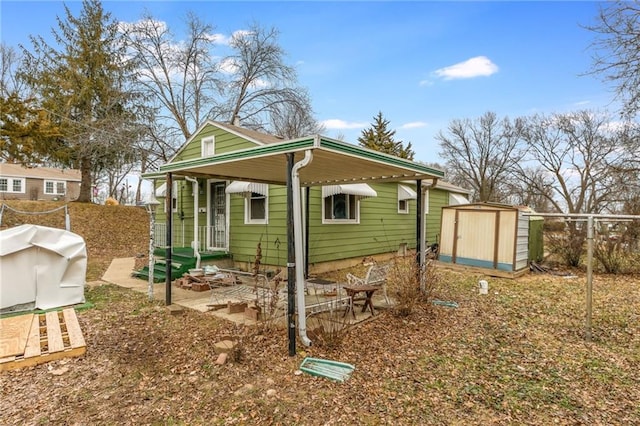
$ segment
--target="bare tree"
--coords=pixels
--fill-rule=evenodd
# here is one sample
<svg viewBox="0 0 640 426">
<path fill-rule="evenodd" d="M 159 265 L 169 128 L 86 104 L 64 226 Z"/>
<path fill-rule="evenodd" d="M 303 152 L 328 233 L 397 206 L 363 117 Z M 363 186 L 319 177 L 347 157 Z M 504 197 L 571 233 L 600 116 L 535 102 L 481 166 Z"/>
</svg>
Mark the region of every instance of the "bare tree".
<svg viewBox="0 0 640 426">
<path fill-rule="evenodd" d="M 235 32 L 230 42 L 233 53 L 224 59 L 222 68 L 228 72 L 225 95 L 227 108 L 225 114 L 229 123 L 239 120 L 248 126 L 262 130 L 268 130 L 270 124 L 280 125 L 298 116 L 302 122 L 308 121 L 312 114 L 307 91 L 296 86 L 297 80 L 295 69 L 285 63 L 285 52 L 278 43 L 279 31 L 274 28 L 267 29 L 253 23 L 248 30 Z"/>
<path fill-rule="evenodd" d="M 554 180 L 544 170 L 539 167 L 522 167 L 523 173 L 527 176 L 526 180 L 516 178 L 507 180 L 504 188 L 507 194 L 505 198 L 507 199 L 509 204 L 516 205 L 521 205 L 530 207 L 537 212 L 556 212 L 551 202 L 554 196 L 553 190 Z"/>
<path fill-rule="evenodd" d="M 481 202 L 490 201 L 500 202 L 504 201 L 499 187 L 509 178 L 511 169 L 519 162 L 523 154 L 520 148 L 520 135 L 522 131 L 522 119 L 517 119 L 512 122 L 507 118 L 499 120 L 494 112 L 488 112 L 474 121 L 467 119 L 458 119 L 451 122 L 447 133 L 439 132 L 435 139 L 440 141 L 440 156 L 445 160 L 447 169 L 450 173 L 448 178 L 452 183 L 472 189 L 474 193 L 474 199 Z"/>
<path fill-rule="evenodd" d="M 570 114 L 536 115 L 529 118 L 523 137 L 527 145 L 528 159 L 539 166 L 546 176 L 542 179 L 537 174 L 531 175 L 527 169 L 520 167 L 519 178 L 537 193 L 547 198 L 555 210 L 572 213 L 600 213 L 606 210 L 610 203 L 620 202 L 620 192 L 617 184 L 628 153 L 620 147 L 615 133 L 610 128 L 611 119 L 608 115 L 584 110 Z M 548 190 L 549 186 L 554 190 L 551 194 Z"/>
<path fill-rule="evenodd" d="M 126 31 L 130 50 L 139 64 L 138 75 L 138 84 L 148 100 L 155 103 L 157 115 L 154 119 L 166 128 L 178 130 L 170 133 L 180 133 L 180 143 L 189 138 L 194 131 L 207 119 L 216 105 L 216 99 L 220 92 L 221 83 L 218 77 L 218 65 L 214 59 L 215 40 L 212 36 L 213 27 L 201 21 L 195 14 L 189 13 L 186 18 L 187 36 L 184 41 L 178 43 L 165 23 L 157 20 L 147 11 L 140 21 L 128 27 Z"/>
<path fill-rule="evenodd" d="M 147 156 L 149 162 L 142 168 L 150 168 L 157 161 L 168 161 L 174 152 L 208 119 L 218 120 L 233 123 L 235 118 L 243 121 L 242 125 L 288 137 L 295 137 L 315 132 L 319 127 L 315 120 L 307 91 L 295 86 L 296 78 L 294 69 L 284 63 L 284 52 L 277 42 L 278 32 L 274 29 L 266 30 L 255 24 L 247 30 L 234 32 L 228 47 L 222 46 L 222 37 L 213 33 L 214 27 L 192 13 L 188 13 L 185 20 L 188 29 L 186 39 L 179 41 L 164 22 L 158 21 L 147 11 L 140 20 L 126 29 L 132 53 L 141 65 L 139 71 L 140 89 L 154 105 L 157 116 L 148 118 L 150 138 L 144 148 L 151 154 Z M 232 52 L 221 60 L 222 53 L 215 54 L 218 49 L 230 48 Z"/>
<path fill-rule="evenodd" d="M 631 118 L 640 111 L 640 1 L 617 0 L 604 3 L 599 12 L 597 25 L 585 27 L 597 34 L 597 38 L 592 44 L 594 51 L 592 58 L 593 62 L 591 73 L 600 74 L 605 81 L 611 82 L 614 86 L 617 97 L 623 101 L 623 113 Z"/>
<path fill-rule="evenodd" d="M 303 89 L 299 89 L 299 96 L 306 98 L 302 104 L 296 103 L 282 103 L 277 105 L 275 109 L 275 113 L 270 115 L 271 122 L 270 127 L 273 133 L 286 139 L 291 139 L 299 137 L 322 133 L 324 130 L 324 126 L 317 122 L 313 115 L 310 99 Z"/>
</svg>

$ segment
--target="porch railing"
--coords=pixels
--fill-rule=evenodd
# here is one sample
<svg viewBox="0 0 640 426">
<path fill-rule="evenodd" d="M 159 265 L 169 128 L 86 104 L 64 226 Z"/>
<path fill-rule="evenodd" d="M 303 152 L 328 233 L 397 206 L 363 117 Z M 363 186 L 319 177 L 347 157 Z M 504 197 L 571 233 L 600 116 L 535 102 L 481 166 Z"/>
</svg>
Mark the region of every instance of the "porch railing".
<svg viewBox="0 0 640 426">
<path fill-rule="evenodd" d="M 202 252 L 209 250 L 210 247 L 218 248 L 222 248 L 226 247 L 226 233 L 224 229 L 220 230 L 212 226 L 200 226 L 198 229 L 198 250 Z M 186 235 L 184 223 L 174 227 L 172 237 L 174 246 L 181 247 L 190 247 L 192 238 L 191 236 L 192 232 Z M 154 228 L 155 236 L 155 245 L 158 247 L 167 247 L 166 230 L 166 223 L 156 223 Z M 193 229 L 189 227 L 189 232 Z"/>
<path fill-rule="evenodd" d="M 155 241 L 156 247 L 167 247 L 166 228 L 166 223 L 156 223 L 154 227 Z M 185 233 L 185 228 L 184 224 L 180 224 L 182 225 L 174 226 L 172 236 L 173 246 L 185 247 L 185 240 L 186 242 Z M 190 246 L 190 243 L 187 243 L 186 246 Z"/>
</svg>

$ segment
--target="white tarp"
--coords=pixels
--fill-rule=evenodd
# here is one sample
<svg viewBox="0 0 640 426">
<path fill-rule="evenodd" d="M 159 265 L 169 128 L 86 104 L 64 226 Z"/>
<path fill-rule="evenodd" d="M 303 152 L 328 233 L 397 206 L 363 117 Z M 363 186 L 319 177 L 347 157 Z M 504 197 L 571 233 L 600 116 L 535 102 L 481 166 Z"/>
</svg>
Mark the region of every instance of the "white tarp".
<svg viewBox="0 0 640 426">
<path fill-rule="evenodd" d="M 87 262 L 86 244 L 82 237 L 66 230 L 27 224 L 0 231 L 0 310 L 16 307 L 17 310 L 40 309 L 48 309 L 85 302 L 84 291 Z M 18 305 L 25 305 L 24 309 L 17 309 Z"/>
</svg>

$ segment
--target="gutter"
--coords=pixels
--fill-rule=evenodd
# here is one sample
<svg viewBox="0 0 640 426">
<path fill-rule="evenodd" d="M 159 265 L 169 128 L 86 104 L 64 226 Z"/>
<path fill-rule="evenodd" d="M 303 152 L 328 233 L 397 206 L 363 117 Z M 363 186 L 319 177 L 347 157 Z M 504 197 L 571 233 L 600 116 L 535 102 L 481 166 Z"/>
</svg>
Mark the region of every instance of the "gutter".
<svg viewBox="0 0 640 426">
<path fill-rule="evenodd" d="M 185 179 L 193 184 L 194 202 L 194 241 L 192 241 L 192 247 L 194 251 L 194 255 L 197 259 L 195 268 L 200 270 L 201 266 L 201 257 L 199 251 L 198 229 L 199 225 L 198 220 L 199 212 L 198 214 L 199 198 L 199 187 L 197 179 L 185 175 Z"/>
<path fill-rule="evenodd" d="M 304 272 L 304 247 L 301 198 L 300 185 L 300 180 L 298 172 L 301 168 L 305 167 L 312 161 L 313 155 L 312 150 L 305 150 L 305 157 L 293 166 L 291 179 L 293 196 L 293 215 L 294 229 L 295 251 L 295 265 L 296 287 L 298 322 L 298 330 L 302 343 L 306 346 L 311 346 L 312 342 L 308 337 L 306 331 L 305 283 Z"/>
</svg>

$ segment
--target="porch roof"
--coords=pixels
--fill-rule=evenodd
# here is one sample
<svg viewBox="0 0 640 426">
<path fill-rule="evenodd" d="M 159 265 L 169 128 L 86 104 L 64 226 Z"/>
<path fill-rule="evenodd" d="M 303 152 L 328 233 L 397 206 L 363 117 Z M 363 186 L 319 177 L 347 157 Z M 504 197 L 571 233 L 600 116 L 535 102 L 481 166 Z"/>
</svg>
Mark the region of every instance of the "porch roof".
<svg viewBox="0 0 640 426">
<path fill-rule="evenodd" d="M 309 137 L 259 146 L 213 156 L 175 162 L 162 165 L 157 173 L 148 173 L 143 176 L 149 179 L 158 178 L 162 179 L 169 172 L 177 176 L 184 175 L 268 183 L 272 184 L 285 185 L 287 177 L 287 154 L 294 153 L 294 162 L 300 161 L 307 150 L 313 150 L 313 158 L 309 165 L 299 170 L 300 186 L 338 185 L 371 181 L 390 181 L 439 179 L 445 175 L 443 171 L 422 164 L 322 136 Z"/>
</svg>

